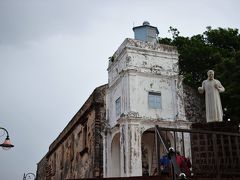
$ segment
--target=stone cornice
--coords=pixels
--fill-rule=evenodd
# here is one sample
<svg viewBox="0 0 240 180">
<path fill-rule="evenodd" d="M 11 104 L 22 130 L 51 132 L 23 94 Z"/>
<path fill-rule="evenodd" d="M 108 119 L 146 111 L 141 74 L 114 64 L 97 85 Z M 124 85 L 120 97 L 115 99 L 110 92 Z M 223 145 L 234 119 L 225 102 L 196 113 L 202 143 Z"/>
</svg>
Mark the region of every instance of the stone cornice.
<svg viewBox="0 0 240 180">
<path fill-rule="evenodd" d="M 130 113 L 135 115 L 133 116 L 128 116 L 120 117 L 117 122 L 119 123 L 117 124 L 127 124 L 125 123 L 132 124 L 137 124 L 141 125 L 152 126 L 159 125 L 160 127 L 179 128 L 190 129 L 190 127 L 192 124 L 193 123 L 185 120 L 178 120 L 160 119 L 155 119 L 142 117 L 138 117 L 138 115 L 133 113 Z"/>
<path fill-rule="evenodd" d="M 120 72 L 119 76 L 112 80 L 110 84 L 109 82 L 109 89 L 111 89 L 115 87 L 120 80 L 122 80 L 122 79 L 125 75 L 126 74 L 128 73 L 130 75 L 135 75 L 133 74 L 141 76 L 156 77 L 168 79 L 177 79 L 179 74 L 175 73 L 170 74 L 170 72 L 168 75 L 156 72 L 154 73 L 153 74 L 150 70 L 150 68 L 146 68 L 145 67 L 146 71 L 147 72 L 139 71 L 136 69 L 125 69 Z"/>
<path fill-rule="evenodd" d="M 109 61 L 109 65 L 108 69 L 117 61 L 124 51 L 126 51 L 126 49 L 130 49 L 139 51 L 157 53 L 161 53 L 162 55 L 173 56 L 179 57 L 178 56 L 177 47 L 166 45 L 156 43 L 146 42 L 141 41 L 133 39 L 128 38 L 124 40 L 124 41 L 120 46 L 117 51 L 113 54 L 112 58 L 113 59 Z"/>
</svg>

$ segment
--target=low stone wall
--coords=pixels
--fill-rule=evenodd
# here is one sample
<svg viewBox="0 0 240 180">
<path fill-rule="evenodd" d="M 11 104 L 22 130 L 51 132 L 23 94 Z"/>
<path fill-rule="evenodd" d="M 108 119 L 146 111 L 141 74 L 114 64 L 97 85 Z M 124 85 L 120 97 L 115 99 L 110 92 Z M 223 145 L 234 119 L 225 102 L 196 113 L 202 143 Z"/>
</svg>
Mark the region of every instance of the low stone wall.
<svg viewBox="0 0 240 180">
<path fill-rule="evenodd" d="M 238 123 L 230 122 L 214 122 L 210 123 L 198 123 L 192 124 L 192 129 L 200 131 L 203 130 L 207 133 L 191 133 L 192 155 L 193 173 L 198 176 L 214 176 L 218 175 L 221 177 L 240 177 L 240 136 Z"/>
</svg>

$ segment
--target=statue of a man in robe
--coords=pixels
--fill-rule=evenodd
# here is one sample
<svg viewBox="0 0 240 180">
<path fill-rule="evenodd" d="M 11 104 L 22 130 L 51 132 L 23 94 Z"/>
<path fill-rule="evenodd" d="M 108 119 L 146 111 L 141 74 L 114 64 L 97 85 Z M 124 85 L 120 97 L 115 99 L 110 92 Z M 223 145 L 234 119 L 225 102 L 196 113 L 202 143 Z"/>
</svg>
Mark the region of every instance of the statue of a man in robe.
<svg viewBox="0 0 240 180">
<path fill-rule="evenodd" d="M 222 107 L 219 93 L 225 91 L 225 89 L 218 80 L 214 79 L 214 71 L 212 70 L 207 71 L 208 79 L 204 80 L 202 83 L 202 87 L 199 87 L 198 90 L 201 94 L 205 92 L 205 96 L 206 112 L 206 118 L 207 122 L 211 122 L 222 121 L 223 115 Z"/>
</svg>

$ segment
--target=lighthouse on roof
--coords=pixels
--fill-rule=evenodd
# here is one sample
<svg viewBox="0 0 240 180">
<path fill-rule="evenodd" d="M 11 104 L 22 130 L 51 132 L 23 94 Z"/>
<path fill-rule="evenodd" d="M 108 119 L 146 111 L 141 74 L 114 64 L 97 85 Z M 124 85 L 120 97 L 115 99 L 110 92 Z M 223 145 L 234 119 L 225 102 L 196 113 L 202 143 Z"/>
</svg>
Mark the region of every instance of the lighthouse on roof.
<svg viewBox="0 0 240 180">
<path fill-rule="evenodd" d="M 146 42 L 155 42 L 157 39 L 157 35 L 158 37 L 159 32 L 157 28 L 158 27 L 151 26 L 149 22 L 148 21 L 144 21 L 142 26 L 138 26 L 133 28 L 134 33 L 134 37 L 136 40 L 140 40 Z"/>
</svg>

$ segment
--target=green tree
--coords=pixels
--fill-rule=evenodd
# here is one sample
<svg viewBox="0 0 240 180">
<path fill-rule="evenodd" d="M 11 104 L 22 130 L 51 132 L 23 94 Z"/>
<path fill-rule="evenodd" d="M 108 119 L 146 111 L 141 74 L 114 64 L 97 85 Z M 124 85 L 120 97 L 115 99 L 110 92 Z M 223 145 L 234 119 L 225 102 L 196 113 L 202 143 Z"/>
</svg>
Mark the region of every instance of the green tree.
<svg viewBox="0 0 240 180">
<path fill-rule="evenodd" d="M 209 69 L 212 69 L 216 71 L 216 78 L 220 80 L 224 86 L 226 90 L 222 95 L 222 101 L 225 117 L 224 115 L 224 120 L 230 119 L 236 121 L 240 121 L 239 116 L 240 118 L 240 37 L 238 29 L 234 29 L 230 28 L 226 29 L 223 28 L 213 29 L 211 27 L 207 27 L 207 30 L 201 34 L 195 35 L 191 37 L 186 37 L 180 36 L 179 32 L 176 28 L 170 27 L 169 33 L 170 31 L 172 34 L 172 38 L 159 38 L 159 43 L 164 44 L 172 45 L 177 47 L 179 54 L 179 64 L 180 74 L 185 76 L 184 83 L 191 86 L 196 89 L 206 77 L 206 74 Z"/>
</svg>

